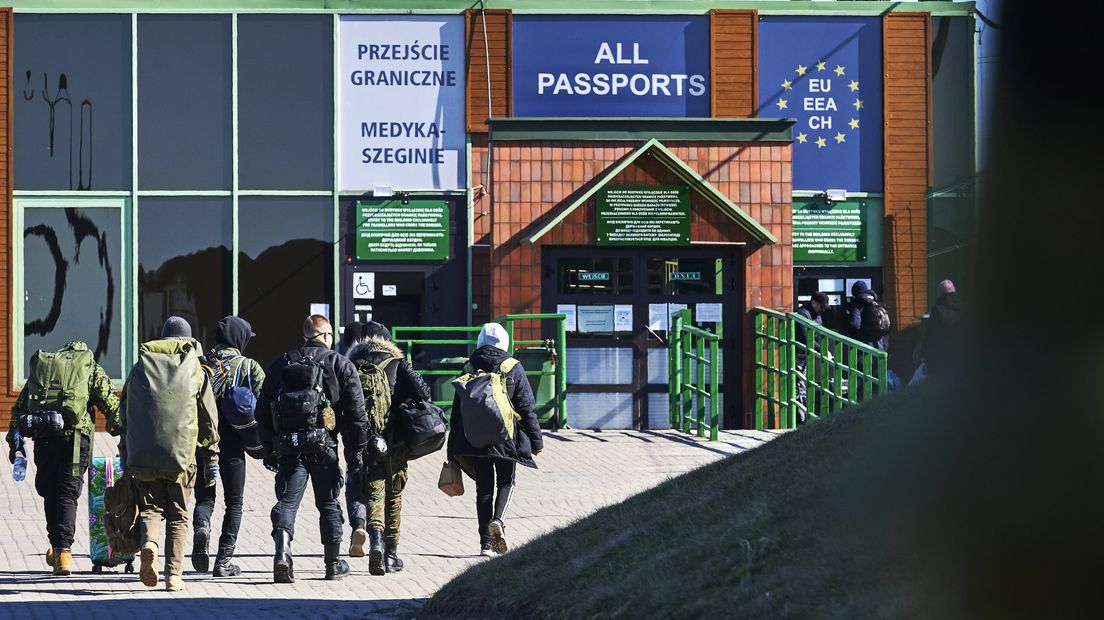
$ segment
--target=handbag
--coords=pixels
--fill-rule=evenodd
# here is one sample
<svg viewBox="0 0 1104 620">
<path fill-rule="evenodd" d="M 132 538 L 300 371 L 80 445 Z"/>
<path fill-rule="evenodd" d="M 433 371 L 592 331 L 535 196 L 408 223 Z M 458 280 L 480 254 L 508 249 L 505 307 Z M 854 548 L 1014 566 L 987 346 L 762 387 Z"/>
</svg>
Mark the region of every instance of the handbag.
<svg viewBox="0 0 1104 620">
<path fill-rule="evenodd" d="M 463 480 L 463 475 L 458 464 L 452 461 L 448 461 L 443 464 L 438 483 L 439 489 L 447 495 L 453 497 L 463 495 L 464 491 Z"/>
</svg>

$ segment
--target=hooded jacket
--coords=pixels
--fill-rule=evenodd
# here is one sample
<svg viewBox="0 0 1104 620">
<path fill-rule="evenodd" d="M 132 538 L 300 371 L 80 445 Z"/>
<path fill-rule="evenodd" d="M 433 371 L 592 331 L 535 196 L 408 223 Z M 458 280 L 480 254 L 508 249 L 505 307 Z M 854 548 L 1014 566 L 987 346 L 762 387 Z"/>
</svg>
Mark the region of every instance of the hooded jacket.
<svg viewBox="0 0 1104 620">
<path fill-rule="evenodd" d="M 262 367 L 256 360 L 244 356 L 243 351 L 254 335 L 249 322 L 237 316 L 228 316 L 219 321 L 216 327 L 216 345 L 204 355 L 205 364 L 209 364 L 217 358 L 226 366 L 230 374 L 224 384 L 214 386 L 216 399 L 224 395 L 219 391 L 229 386 L 240 364 L 241 370 L 237 385 L 248 386 L 259 401 L 266 375 Z M 225 456 L 241 456 L 245 451 L 239 436 L 229 421 L 224 418 L 220 410 L 218 416 L 220 432 L 220 448 Z"/>
<path fill-rule="evenodd" d="M 430 388 L 405 358 L 401 349 L 393 342 L 381 336 L 373 336 L 364 341 L 353 344 L 349 349 L 347 355 L 352 363 L 359 368 L 364 363 L 380 364 L 391 358 L 398 358 L 385 367 L 385 373 L 392 392 L 392 403 L 385 428 L 372 428 L 375 433 L 386 435 L 389 443 L 394 443 L 393 438 L 388 436 L 391 431 L 391 414 L 403 403 L 407 401 L 431 400 Z"/>
<path fill-rule="evenodd" d="M 463 420 L 459 397 L 454 398 L 450 422 L 451 428 L 448 439 L 448 455 L 450 460 L 454 460 L 471 476 L 472 469 L 469 458 L 497 458 L 511 460 L 528 467 L 537 468 L 532 456 L 534 451 L 541 451 L 543 447 L 542 434 L 535 411 L 535 399 L 524 368 L 518 362 L 506 375 L 510 400 L 519 417 L 513 439 L 482 448 L 473 448 L 464 435 Z M 474 369 L 489 372 L 497 369 L 500 364 L 509 357 L 506 352 L 492 345 L 485 345 L 475 351 L 469 361 Z"/>
<path fill-rule="evenodd" d="M 852 286 L 852 296 L 849 307 L 849 317 L 847 335 L 852 338 L 881 350 L 886 351 L 886 340 L 884 336 L 873 341 L 867 341 L 863 339 L 862 324 L 862 314 L 864 308 L 877 300 L 876 294 L 867 286 L 865 282 L 860 280 Z"/>
<path fill-rule="evenodd" d="M 356 462 L 360 451 L 366 443 L 368 425 L 360 379 L 355 367 L 348 358 L 332 350 L 316 338 L 311 338 L 301 348 L 291 350 L 275 359 L 267 368 L 266 377 L 257 406 L 256 415 L 262 443 L 268 453 L 272 454 L 274 430 L 272 406 L 282 387 L 280 376 L 289 356 L 311 356 L 319 360 L 323 368 L 323 390 L 337 417 L 337 427 L 330 434 L 330 446 L 336 448 L 338 431 L 342 436 L 347 464 Z"/>
</svg>

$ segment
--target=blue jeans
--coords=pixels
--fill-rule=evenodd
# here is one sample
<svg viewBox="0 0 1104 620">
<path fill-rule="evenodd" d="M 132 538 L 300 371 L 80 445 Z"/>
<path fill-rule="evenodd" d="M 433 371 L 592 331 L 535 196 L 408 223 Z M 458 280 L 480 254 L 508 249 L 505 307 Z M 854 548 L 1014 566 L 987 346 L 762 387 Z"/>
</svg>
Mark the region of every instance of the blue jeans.
<svg viewBox="0 0 1104 620">
<path fill-rule="evenodd" d="M 287 456 L 279 459 L 275 483 L 276 504 L 271 512 L 274 536 L 277 530 L 286 530 L 293 540 L 296 515 L 309 478 L 313 486 L 316 506 L 319 512 L 319 528 L 323 544 L 335 544 L 341 541 L 344 520 L 338 500 L 341 488 L 344 483 L 342 471 L 337 461 L 323 464 L 297 456 Z"/>
</svg>

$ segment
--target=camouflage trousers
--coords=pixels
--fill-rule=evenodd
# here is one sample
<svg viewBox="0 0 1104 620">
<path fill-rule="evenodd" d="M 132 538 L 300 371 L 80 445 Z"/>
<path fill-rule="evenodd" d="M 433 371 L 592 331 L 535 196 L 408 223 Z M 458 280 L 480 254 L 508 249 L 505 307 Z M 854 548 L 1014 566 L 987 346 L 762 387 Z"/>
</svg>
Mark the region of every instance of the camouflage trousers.
<svg viewBox="0 0 1104 620">
<path fill-rule="evenodd" d="M 368 527 L 384 530 L 384 543 L 390 545 L 397 545 L 400 537 L 402 501 L 402 494 L 408 479 L 407 459 L 400 457 L 384 459 L 380 462 L 365 466 L 361 474 L 362 491 L 367 509 Z"/>
</svg>

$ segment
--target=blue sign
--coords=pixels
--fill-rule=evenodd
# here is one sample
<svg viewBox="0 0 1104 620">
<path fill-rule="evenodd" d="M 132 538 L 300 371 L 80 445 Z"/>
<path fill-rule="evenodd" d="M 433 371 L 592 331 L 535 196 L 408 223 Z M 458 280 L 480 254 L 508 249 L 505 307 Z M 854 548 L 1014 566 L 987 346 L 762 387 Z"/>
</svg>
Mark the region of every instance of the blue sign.
<svg viewBox="0 0 1104 620">
<path fill-rule="evenodd" d="M 513 112 L 515 117 L 706 117 L 710 115 L 709 70 L 709 22 L 707 16 L 559 16 L 515 15 L 512 24 Z"/>
<path fill-rule="evenodd" d="M 795 117 L 793 152 L 793 190 L 820 191 L 831 188 L 867 192 L 883 192 L 882 30 L 880 17 L 768 17 L 761 18 L 759 29 L 759 83 L 760 105 L 758 117 Z"/>
</svg>

